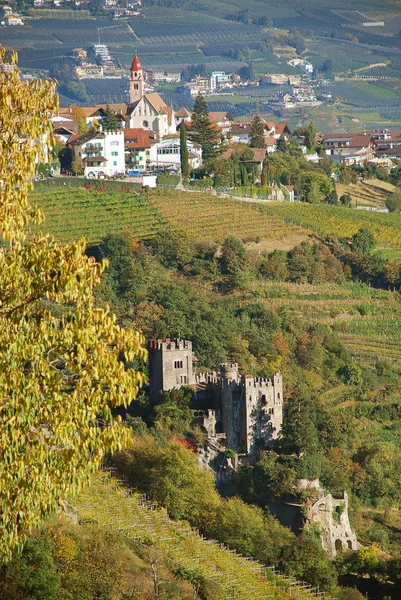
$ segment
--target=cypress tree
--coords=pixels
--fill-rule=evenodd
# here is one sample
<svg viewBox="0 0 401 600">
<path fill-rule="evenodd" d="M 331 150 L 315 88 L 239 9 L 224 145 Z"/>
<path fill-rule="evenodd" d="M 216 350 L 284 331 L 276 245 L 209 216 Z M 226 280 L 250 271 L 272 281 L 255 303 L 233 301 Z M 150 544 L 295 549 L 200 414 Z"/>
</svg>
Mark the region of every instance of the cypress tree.
<svg viewBox="0 0 401 600">
<path fill-rule="evenodd" d="M 182 122 L 180 126 L 180 153 L 181 173 L 184 180 L 188 180 L 189 170 L 189 156 L 187 144 L 187 132 L 185 122 Z"/>
<path fill-rule="evenodd" d="M 190 130 L 188 133 L 188 138 L 192 141 L 201 145 L 204 160 L 209 160 L 215 158 L 218 151 L 216 147 L 220 144 L 221 136 L 220 131 L 210 122 L 207 104 L 205 98 L 199 93 L 195 100 L 192 117 L 192 122 Z"/>
<path fill-rule="evenodd" d="M 264 135 L 264 129 L 263 122 L 260 116 L 256 115 L 253 120 L 251 124 L 251 130 L 250 147 L 255 148 L 264 148 L 266 147 Z"/>
</svg>

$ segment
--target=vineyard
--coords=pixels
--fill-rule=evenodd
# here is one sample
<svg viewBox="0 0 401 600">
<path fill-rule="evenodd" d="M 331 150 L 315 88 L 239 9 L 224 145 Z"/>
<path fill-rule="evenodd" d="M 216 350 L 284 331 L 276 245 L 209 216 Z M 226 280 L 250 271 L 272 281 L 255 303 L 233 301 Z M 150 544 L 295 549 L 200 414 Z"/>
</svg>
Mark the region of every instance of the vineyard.
<svg viewBox="0 0 401 600">
<path fill-rule="evenodd" d="M 196 239 L 222 240 L 229 235 L 234 235 L 246 241 L 260 238 L 279 241 L 285 237 L 303 234 L 304 230 L 297 226 L 286 222 L 282 217 L 259 210 L 258 206 L 226 198 L 221 198 L 206 194 L 183 192 L 172 190 L 155 190 L 142 195 L 123 192 L 124 183 L 117 192 L 102 192 L 80 188 L 71 189 L 62 187 L 47 189 L 41 186 L 33 193 L 32 198 L 43 212 L 46 218 L 41 227 L 63 242 L 83 237 L 91 244 L 99 242 L 105 235 L 129 229 L 137 239 L 148 239 L 161 229 L 167 226 L 186 233 L 189 237 Z"/>
<path fill-rule="evenodd" d="M 137 239 L 146 239 L 152 237 L 157 231 L 166 226 L 161 213 L 150 207 L 148 201 L 137 194 L 121 192 L 114 193 L 91 191 L 81 188 L 69 189 L 57 188 L 42 190 L 33 194 L 33 199 L 43 212 L 46 218 L 40 228 L 52 234 L 61 242 L 66 242 L 84 237 L 91 244 L 97 243 L 108 234 L 122 231 L 128 227 Z"/>
<path fill-rule="evenodd" d="M 74 502 L 80 522 L 93 522 L 110 528 L 133 540 L 156 557 L 161 556 L 168 559 L 172 567 L 193 574 L 195 580 L 203 577 L 208 583 L 214 600 L 291 600 L 311 600 L 317 596 L 307 589 L 311 586 L 303 585 L 291 578 L 276 574 L 272 568 L 268 568 L 248 557 L 244 558 L 213 540 L 206 539 L 184 524 L 170 520 L 165 510 L 160 510 L 154 505 L 149 505 L 142 496 L 132 494 L 115 480 L 102 475 L 91 488 L 80 493 Z M 320 593 L 319 598 L 326 598 L 324 594 Z"/>
<path fill-rule="evenodd" d="M 401 248 L 401 215 L 395 214 L 374 213 L 327 205 L 315 205 L 303 203 L 292 204 L 288 203 L 263 205 L 263 210 L 272 215 L 280 215 L 289 221 L 310 229 L 318 233 L 326 235 L 333 235 L 343 238 L 349 238 L 363 227 L 370 229 L 375 238 L 377 245 L 383 247 Z"/>
<path fill-rule="evenodd" d="M 366 285 L 354 283 L 337 284 L 305 284 L 264 282 L 262 294 L 276 307 L 284 308 L 295 317 L 305 317 L 312 322 L 330 325 L 336 330 L 357 362 L 362 365 L 372 368 L 378 360 L 387 359 L 401 369 L 401 347 L 399 343 L 399 333 L 401 322 L 401 306 L 396 293 L 370 288 Z"/>
</svg>

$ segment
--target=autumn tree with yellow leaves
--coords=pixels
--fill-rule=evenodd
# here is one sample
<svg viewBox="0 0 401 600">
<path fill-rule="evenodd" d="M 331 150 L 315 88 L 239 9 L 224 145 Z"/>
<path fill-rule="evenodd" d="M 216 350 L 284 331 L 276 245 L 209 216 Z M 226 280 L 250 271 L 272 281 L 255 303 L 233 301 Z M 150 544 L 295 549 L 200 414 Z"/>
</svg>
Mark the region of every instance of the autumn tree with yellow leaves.
<svg viewBox="0 0 401 600">
<path fill-rule="evenodd" d="M 30 233 L 30 224 L 41 219 L 41 214 L 28 203 L 28 191 L 37 163 L 41 158 L 41 140 L 51 132 L 51 119 L 57 107 L 55 82 L 35 80 L 31 82 L 21 81 L 17 67 L 3 68 L 6 64 L 16 65 L 17 56 L 0 48 L 0 279 L 0 562 L 9 560 L 12 553 L 23 545 L 26 533 L 38 526 L 56 510 L 62 498 L 80 488 L 98 468 L 104 454 L 122 448 L 127 434 L 119 419 L 112 417 L 112 407 L 132 402 L 143 380 L 142 374 L 125 368 L 126 362 L 145 355 L 142 336 L 139 332 L 120 329 L 107 309 L 96 309 L 92 292 L 105 266 L 84 255 L 85 241 L 81 240 L 67 245 L 59 245 L 51 236 Z"/>
</svg>

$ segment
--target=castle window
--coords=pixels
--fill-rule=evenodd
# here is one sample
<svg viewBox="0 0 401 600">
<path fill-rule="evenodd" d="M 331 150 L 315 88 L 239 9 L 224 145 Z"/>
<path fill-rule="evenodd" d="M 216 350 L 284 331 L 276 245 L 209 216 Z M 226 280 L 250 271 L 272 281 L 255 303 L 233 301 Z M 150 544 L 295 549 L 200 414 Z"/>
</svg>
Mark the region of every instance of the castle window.
<svg viewBox="0 0 401 600">
<path fill-rule="evenodd" d="M 182 368 L 183 366 L 183 362 L 179 360 L 175 360 L 177 361 L 174 361 L 174 368 Z"/>
<path fill-rule="evenodd" d="M 277 396 L 278 400 L 280 400 L 280 393 L 278 393 Z"/>
<path fill-rule="evenodd" d="M 261 402 L 263 406 L 267 404 L 266 395 L 262 395 L 261 398 Z"/>
</svg>

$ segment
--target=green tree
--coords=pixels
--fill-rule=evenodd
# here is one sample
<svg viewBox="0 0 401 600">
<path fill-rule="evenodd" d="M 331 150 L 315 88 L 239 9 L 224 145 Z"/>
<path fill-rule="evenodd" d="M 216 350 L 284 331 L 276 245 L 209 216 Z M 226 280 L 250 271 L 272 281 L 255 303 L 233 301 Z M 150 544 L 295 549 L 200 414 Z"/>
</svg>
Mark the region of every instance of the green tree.
<svg viewBox="0 0 401 600">
<path fill-rule="evenodd" d="M 352 199 L 350 194 L 346 193 L 341 196 L 340 199 L 339 198 L 341 204 L 346 207 L 349 207 Z"/>
<path fill-rule="evenodd" d="M 210 472 L 198 470 L 196 456 L 186 447 L 186 443 L 182 440 L 159 441 L 152 436 L 146 435 L 139 437 L 134 437 L 127 449 L 120 453 L 115 455 L 114 462 L 118 469 L 127 479 L 130 484 L 137 489 L 147 493 L 155 500 L 168 509 L 171 516 L 176 519 L 184 519 L 199 527 L 208 517 L 209 513 L 219 501 L 219 497 L 214 487 L 214 478 Z"/>
<path fill-rule="evenodd" d="M 389 212 L 401 212 L 401 194 L 399 193 L 394 193 L 392 194 L 386 198 L 385 204 Z"/>
<path fill-rule="evenodd" d="M 207 161 L 216 157 L 218 151 L 218 147 L 221 141 L 221 134 L 218 128 L 210 122 L 207 103 L 203 95 L 199 94 L 198 95 L 195 100 L 192 116 L 192 121 L 190 129 L 188 133 L 188 138 L 202 146 L 203 160 Z"/>
<path fill-rule="evenodd" d="M 112 110 L 109 105 L 108 103 L 105 110 L 104 118 L 102 120 L 102 127 L 104 131 L 111 131 L 117 129 L 121 127 L 121 124 L 118 118 Z"/>
<path fill-rule="evenodd" d="M 317 171 L 308 171 L 303 175 L 302 192 L 307 202 L 312 203 L 318 203 L 323 201 L 334 191 L 334 184 L 331 178 L 324 173 Z"/>
<path fill-rule="evenodd" d="M 263 121 L 259 115 L 256 115 L 252 121 L 251 126 L 251 133 L 250 144 L 249 144 L 251 148 L 265 148 L 264 129 Z"/>
<path fill-rule="evenodd" d="M 77 158 L 78 159 L 73 160 L 71 164 L 71 168 L 73 173 L 78 176 L 82 176 L 84 173 L 84 167 L 81 159 Z"/>
<path fill-rule="evenodd" d="M 363 254 L 369 254 L 374 249 L 375 245 L 375 239 L 373 235 L 369 229 L 365 228 L 361 228 L 352 236 L 352 245 L 353 249 L 357 250 Z"/>
<path fill-rule="evenodd" d="M 3 600 L 61 600 L 62 594 L 60 587 L 60 580 L 53 557 L 51 540 L 47 531 L 44 530 L 28 538 L 22 553 L 15 556 L 9 565 L 0 567 L 0 595 Z"/>
<path fill-rule="evenodd" d="M 182 122 L 180 128 L 180 155 L 181 173 L 184 180 L 188 180 L 189 170 L 189 156 L 187 144 L 187 131 L 186 127 L 185 122 Z"/>
<path fill-rule="evenodd" d="M 36 211 L 28 204 L 28 190 L 40 150 L 31 142 L 49 134 L 52 117 L 56 109 L 55 82 L 21 81 L 18 69 L 11 71 L 0 68 L 0 85 L 5 102 L 0 103 L 0 120 L 7 135 L 0 136 L 0 235 L 5 242 L 0 249 L 0 387 L 2 400 L 0 418 L 0 451 L 2 458 L 0 469 L 0 560 L 10 559 L 12 552 L 23 545 L 25 534 L 55 511 L 61 497 L 83 485 L 98 467 L 105 453 L 116 450 L 127 437 L 127 430 L 112 416 L 111 407 L 131 402 L 144 378 L 133 369 L 126 371 L 122 360 L 146 355 L 139 332 L 121 330 L 107 309 L 96 309 L 93 291 L 105 266 L 85 256 L 85 240 L 59 246 L 51 236 L 30 233 L 29 226 Z M 0 48 L 0 63 L 5 64 L 6 52 Z M 9 59 L 15 64 L 16 55 Z"/>
<path fill-rule="evenodd" d="M 317 412 L 315 403 L 311 396 L 310 391 L 299 385 L 291 395 L 285 407 L 282 434 L 283 439 L 282 443 L 284 448 L 291 452 L 295 452 L 300 456 L 304 454 L 315 454 L 319 447 L 319 443 L 316 425 Z"/>
<path fill-rule="evenodd" d="M 229 236 L 224 242 L 221 249 L 221 254 L 220 261 L 222 272 L 225 274 L 232 274 L 235 270 L 243 268 L 245 264 L 246 251 L 243 242 L 233 236 Z"/>
</svg>

